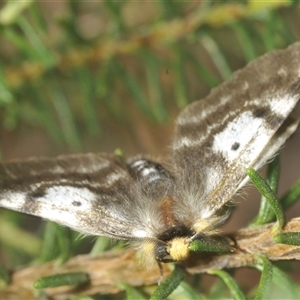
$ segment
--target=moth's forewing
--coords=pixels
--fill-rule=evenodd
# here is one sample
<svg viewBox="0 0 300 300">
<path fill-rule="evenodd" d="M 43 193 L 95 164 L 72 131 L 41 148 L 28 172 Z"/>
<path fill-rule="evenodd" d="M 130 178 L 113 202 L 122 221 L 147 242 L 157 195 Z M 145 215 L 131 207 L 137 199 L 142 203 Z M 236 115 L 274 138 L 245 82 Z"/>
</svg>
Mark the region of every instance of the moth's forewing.
<svg viewBox="0 0 300 300">
<path fill-rule="evenodd" d="M 300 43 L 296 43 L 284 50 L 278 50 L 262 56 L 239 71 L 235 72 L 231 79 L 213 90 L 207 97 L 188 106 L 179 116 L 176 123 L 176 130 L 173 148 L 173 159 L 180 185 L 185 194 L 195 195 L 198 199 L 194 201 L 193 196 L 189 196 L 184 200 L 191 202 L 184 204 L 195 208 L 198 213 L 198 218 L 207 218 L 212 216 L 227 203 L 246 180 L 245 169 L 249 167 L 259 168 L 271 158 L 297 127 L 297 122 L 287 128 L 274 138 L 276 133 L 297 103 L 300 97 Z"/>
<path fill-rule="evenodd" d="M 94 235 L 102 235 L 126 239 L 132 235 L 134 221 L 126 220 L 120 211 L 124 197 L 128 196 L 132 180 L 120 158 L 114 155 L 101 154 L 67 155 L 51 159 L 47 158 L 33 159 L 11 162 L 0 165 L 0 206 L 47 219 L 69 227 L 83 233 Z"/>
</svg>

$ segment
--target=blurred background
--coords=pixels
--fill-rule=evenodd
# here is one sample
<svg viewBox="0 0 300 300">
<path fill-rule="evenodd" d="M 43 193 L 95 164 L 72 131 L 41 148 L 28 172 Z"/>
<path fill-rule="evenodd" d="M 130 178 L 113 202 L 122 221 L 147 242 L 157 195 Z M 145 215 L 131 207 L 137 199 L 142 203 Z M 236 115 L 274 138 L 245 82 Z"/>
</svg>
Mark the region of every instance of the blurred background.
<svg viewBox="0 0 300 300">
<path fill-rule="evenodd" d="M 55 156 L 60 154 L 104 151 L 112 152 L 119 147 L 128 156 L 139 153 L 149 153 L 155 156 L 167 155 L 172 139 L 175 118 L 186 105 L 207 95 L 211 89 L 230 77 L 233 71 L 242 67 L 255 58 L 274 49 L 286 47 L 300 38 L 300 9 L 298 1 L 175 1 L 168 0 L 150 1 L 3 1 L 0 5 L 0 148 L 2 161 L 38 156 Z M 39 219 L 0 209 L 0 260 L 5 267 L 12 268 L 26 263 L 39 255 L 44 239 Z M 279 191 L 280 195 L 300 177 L 299 132 L 290 139 L 281 154 L 282 171 Z M 248 196 L 242 201 L 225 227 L 225 231 L 232 231 L 247 225 L 258 211 L 260 195 L 248 187 Z M 245 275 L 240 275 L 240 283 L 246 290 L 251 288 L 247 271 Z M 288 217 L 299 216 L 299 205 L 288 211 Z M 79 253 L 86 251 L 86 247 L 75 243 Z"/>
</svg>

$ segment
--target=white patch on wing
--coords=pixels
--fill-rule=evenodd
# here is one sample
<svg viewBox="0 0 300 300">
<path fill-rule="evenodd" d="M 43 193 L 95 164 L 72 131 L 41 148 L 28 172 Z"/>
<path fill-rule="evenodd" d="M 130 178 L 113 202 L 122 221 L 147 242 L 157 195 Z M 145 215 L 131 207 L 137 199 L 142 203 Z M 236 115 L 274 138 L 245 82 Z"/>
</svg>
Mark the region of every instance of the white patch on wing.
<svg viewBox="0 0 300 300">
<path fill-rule="evenodd" d="M 1 193 L 1 197 L 0 202 L 1 206 L 5 207 L 6 208 L 19 211 L 23 206 L 26 202 L 26 195 L 21 193 L 13 192 L 4 192 L 6 193 Z"/>
<path fill-rule="evenodd" d="M 216 168 L 212 168 L 205 166 L 203 171 L 205 172 L 207 182 L 206 180 L 207 191 L 208 190 L 210 191 L 215 188 L 221 179 L 223 175 L 222 172 L 218 171 L 220 170 Z"/>
<path fill-rule="evenodd" d="M 286 118 L 289 113 L 293 108 L 295 106 L 295 102 L 296 102 L 299 96 L 297 95 L 293 96 L 293 97 L 287 93 L 279 99 L 280 98 L 275 97 L 269 100 L 270 106 L 272 110 L 273 113 L 277 114 L 283 118 Z"/>
<path fill-rule="evenodd" d="M 174 146 L 174 149 L 177 150 L 183 147 L 192 147 L 197 146 L 202 143 L 202 139 L 195 140 L 195 139 L 193 140 L 187 137 L 183 137 L 179 139 L 178 138 L 178 142 L 177 140 Z"/>
<path fill-rule="evenodd" d="M 114 183 L 122 178 L 124 178 L 124 173 L 120 172 L 118 173 L 111 173 L 106 176 L 106 184 L 103 186 L 107 187 L 112 186 Z"/>
<path fill-rule="evenodd" d="M 268 136 L 268 131 L 266 127 L 264 127 L 264 121 L 259 118 L 254 118 L 250 111 L 246 111 L 239 115 L 223 129 L 223 131 L 215 135 L 212 150 L 215 153 L 221 153 L 228 162 L 232 162 L 238 157 L 239 157 L 241 152 L 245 150 L 245 148 L 250 141 L 257 135 L 259 129 L 259 135 L 265 138 Z M 235 143 L 239 143 L 239 147 L 235 150 L 231 149 Z"/>
<path fill-rule="evenodd" d="M 45 190 L 45 196 L 29 199 L 26 193 L 18 192 L 10 192 L 2 193 L 0 203 L 2 207 L 31 214 L 67 225 L 73 228 L 78 228 L 80 231 L 80 220 L 78 220 L 78 213 L 84 213 L 88 214 L 88 211 L 92 211 L 92 205 L 95 195 L 87 189 L 68 186 L 52 186 Z M 28 206 L 29 211 L 25 211 Z"/>
<path fill-rule="evenodd" d="M 96 161 L 94 164 L 89 164 L 88 167 L 82 166 L 84 165 L 80 165 L 76 170 L 77 173 L 95 173 L 107 168 L 110 167 L 111 163 L 110 161 L 105 161 L 100 163 Z"/>
<path fill-rule="evenodd" d="M 196 139 L 191 139 L 188 137 L 184 136 L 177 140 L 175 144 L 174 145 L 174 150 L 178 150 L 181 148 L 186 147 L 190 147 L 201 146 L 202 143 L 210 136 L 212 131 L 219 126 L 220 123 L 216 122 L 217 123 L 212 124 L 207 128 L 206 132 Z M 260 100 L 253 100 L 248 103 L 249 102 L 245 102 L 245 105 L 249 105 L 249 103 L 254 104 L 260 104 Z M 226 123 L 228 118 L 230 118 L 230 113 L 226 116 L 225 116 L 223 120 L 219 120 L 219 122 L 224 123 Z M 229 97 L 224 98 L 222 103 L 225 104 L 229 101 Z M 212 108 L 210 112 L 215 112 Z M 180 121 L 181 119 L 185 119 L 183 118 L 182 118 L 178 120 Z M 180 122 L 177 123 L 182 125 Z M 198 120 L 197 124 L 198 122 L 199 124 L 199 118 Z M 209 114 L 208 112 L 207 115 Z"/>
<path fill-rule="evenodd" d="M 49 206 L 57 209 L 58 208 L 64 210 L 75 210 L 86 211 L 92 209 L 92 203 L 95 198 L 95 194 L 90 191 L 86 188 L 80 188 L 69 186 L 53 186 L 46 189 L 45 196 L 37 198 L 36 201 L 39 205 L 41 211 L 44 205 L 45 207 L 49 208 Z M 74 202 L 81 203 L 77 206 L 73 204 Z"/>
<path fill-rule="evenodd" d="M 86 188 L 80 188 L 68 186 L 55 186 L 47 188 L 45 196 L 37 198 L 33 200 L 37 205 L 37 215 L 44 218 L 48 219 L 81 231 L 87 231 L 81 228 L 81 219 L 84 215 L 89 215 L 89 212 L 92 212 L 93 208 L 92 204 L 96 196 Z M 82 214 L 81 218 L 78 217 Z"/>
<path fill-rule="evenodd" d="M 40 206 L 39 209 L 39 214 L 38 216 L 45 218 L 58 223 L 66 225 L 72 228 L 80 230 L 79 226 L 80 224 L 78 217 L 76 214 L 72 213 L 72 210 L 62 209 L 61 210 L 57 209 L 53 210 L 46 207 Z"/>
</svg>

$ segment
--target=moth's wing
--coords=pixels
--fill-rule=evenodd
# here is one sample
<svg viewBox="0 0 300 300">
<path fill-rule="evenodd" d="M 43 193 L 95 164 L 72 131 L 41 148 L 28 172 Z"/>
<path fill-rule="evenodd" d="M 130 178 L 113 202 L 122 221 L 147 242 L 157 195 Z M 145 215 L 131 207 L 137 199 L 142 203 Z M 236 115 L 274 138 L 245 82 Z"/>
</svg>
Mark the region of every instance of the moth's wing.
<svg viewBox="0 0 300 300">
<path fill-rule="evenodd" d="M 136 225 L 133 219 L 128 216 L 128 203 L 132 200 L 131 189 L 133 181 L 124 163 L 118 156 L 105 154 L 87 154 L 81 155 L 60 156 L 53 159 L 35 159 L 19 162 L 12 162 L 0 165 L 0 206 L 10 209 L 41 217 L 58 223 L 87 234 L 108 236 L 123 239 L 128 239 L 133 237 Z"/>
<path fill-rule="evenodd" d="M 173 146 L 173 157 L 179 184 L 184 191 L 184 195 L 188 195 L 184 201 L 190 201 L 189 205 L 200 209 L 201 217 L 206 218 L 212 215 L 231 199 L 234 194 L 246 181 L 245 169 L 249 167 L 259 167 L 275 153 L 297 126 L 297 122 L 285 127 L 276 137 L 275 134 L 293 109 L 300 97 L 300 43 L 296 43 L 285 50 L 278 50 L 262 56 L 241 70 L 234 73 L 231 79 L 213 90 L 207 97 L 188 106 L 179 116 L 177 120 L 175 138 Z"/>
</svg>

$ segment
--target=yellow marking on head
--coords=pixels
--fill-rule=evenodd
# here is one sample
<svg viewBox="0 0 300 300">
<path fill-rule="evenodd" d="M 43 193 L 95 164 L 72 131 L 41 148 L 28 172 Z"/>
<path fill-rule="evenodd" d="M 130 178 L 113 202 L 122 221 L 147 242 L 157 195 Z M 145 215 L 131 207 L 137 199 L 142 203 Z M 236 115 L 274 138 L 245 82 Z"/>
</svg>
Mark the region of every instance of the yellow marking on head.
<svg viewBox="0 0 300 300">
<path fill-rule="evenodd" d="M 168 249 L 169 251 L 170 257 L 176 261 L 181 261 L 187 259 L 187 256 L 188 258 L 190 252 L 188 248 L 189 244 L 189 243 L 186 238 L 182 237 L 180 238 L 175 238 L 168 243 L 169 245 Z"/>
</svg>

